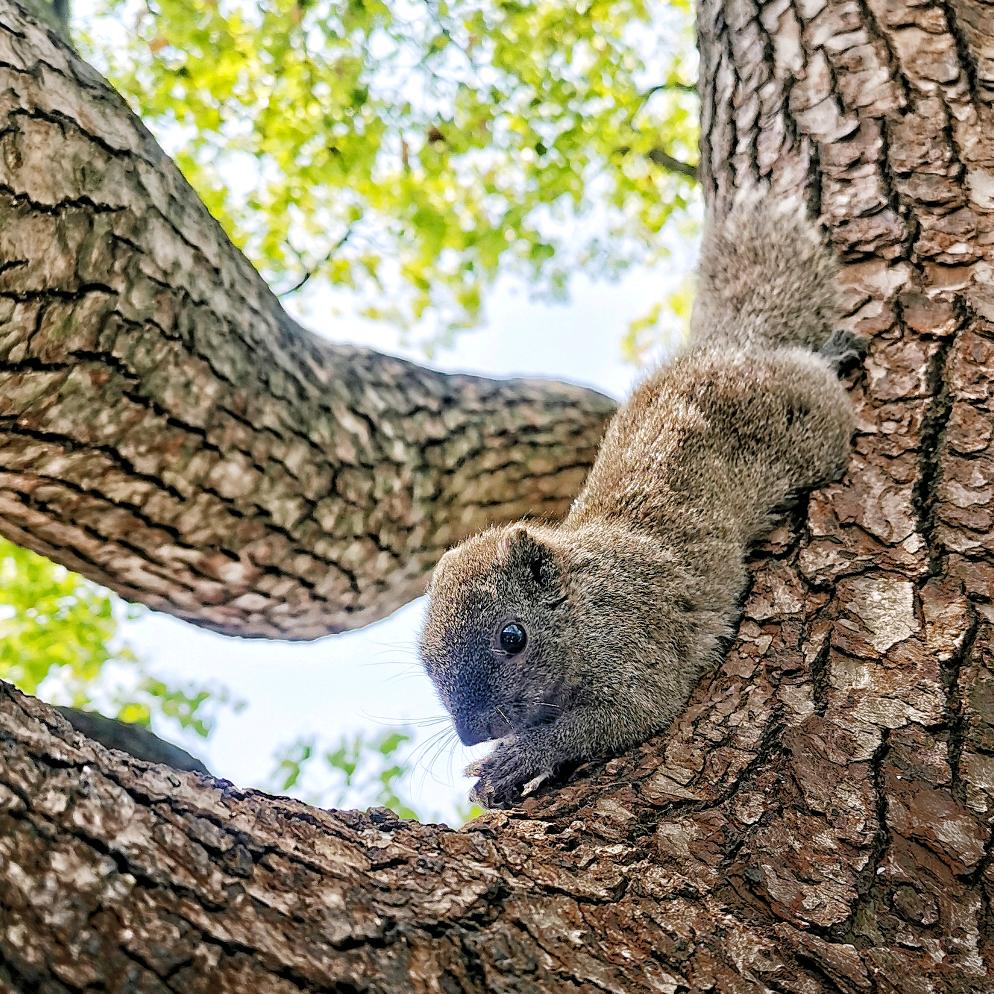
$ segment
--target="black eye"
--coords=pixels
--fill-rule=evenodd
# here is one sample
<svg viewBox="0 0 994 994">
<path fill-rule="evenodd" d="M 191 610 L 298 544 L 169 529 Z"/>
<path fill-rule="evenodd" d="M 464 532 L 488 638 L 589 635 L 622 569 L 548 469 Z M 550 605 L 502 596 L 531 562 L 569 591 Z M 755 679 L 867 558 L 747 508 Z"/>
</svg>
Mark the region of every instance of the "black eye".
<svg viewBox="0 0 994 994">
<path fill-rule="evenodd" d="M 511 655 L 519 653 L 523 650 L 527 642 L 527 635 L 525 630 L 519 623 L 513 622 L 504 626 L 501 630 L 499 636 L 499 642 L 501 649 Z"/>
</svg>

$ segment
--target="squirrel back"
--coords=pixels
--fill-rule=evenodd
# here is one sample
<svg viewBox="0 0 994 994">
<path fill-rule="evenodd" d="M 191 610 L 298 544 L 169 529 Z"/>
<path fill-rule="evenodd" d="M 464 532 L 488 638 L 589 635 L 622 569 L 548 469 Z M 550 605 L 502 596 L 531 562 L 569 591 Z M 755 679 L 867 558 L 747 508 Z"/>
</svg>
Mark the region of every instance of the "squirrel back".
<svg viewBox="0 0 994 994">
<path fill-rule="evenodd" d="M 721 219 L 710 218 L 705 228 L 698 271 L 697 294 L 691 322 L 691 343 L 736 348 L 798 346 L 818 351 L 835 335 L 839 316 L 838 266 L 833 255 L 825 250 L 818 227 L 808 218 L 803 203 L 796 197 L 776 200 L 752 190 L 739 193 L 731 210 Z"/>
</svg>

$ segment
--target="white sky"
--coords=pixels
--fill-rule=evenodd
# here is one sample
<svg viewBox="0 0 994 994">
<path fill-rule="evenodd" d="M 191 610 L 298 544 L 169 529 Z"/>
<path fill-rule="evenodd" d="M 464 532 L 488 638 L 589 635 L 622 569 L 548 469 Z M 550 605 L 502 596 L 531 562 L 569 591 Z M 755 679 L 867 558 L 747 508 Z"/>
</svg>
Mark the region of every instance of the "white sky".
<svg viewBox="0 0 994 994">
<path fill-rule="evenodd" d="M 207 632 L 154 612 L 125 626 L 125 635 L 157 675 L 226 685 L 247 704 L 239 715 L 225 710 L 210 741 L 188 740 L 186 744 L 203 758 L 214 773 L 244 786 L 263 783 L 273 766 L 273 754 L 299 736 L 316 733 L 326 742 L 335 742 L 344 733 L 366 728 L 371 734 L 400 723 L 443 713 L 426 676 L 418 668 L 414 646 L 422 611 L 420 600 L 369 628 L 305 644 L 233 639 Z M 588 384 L 619 398 L 627 392 L 638 371 L 623 362 L 618 343 L 629 321 L 641 315 L 679 281 L 689 262 L 674 258 L 672 273 L 635 272 L 616 285 L 576 281 L 570 305 L 537 304 L 521 292 L 506 291 L 493 296 L 485 329 L 460 335 L 451 349 L 435 357 L 433 366 L 497 375 L 530 374 L 551 376 Z M 404 789 L 417 811 L 449 819 L 471 783 L 460 775 L 471 754 L 457 744 L 430 766 L 422 757 Z M 313 315 L 329 312 L 313 295 L 298 315 L 317 332 L 337 340 L 357 342 L 425 361 L 418 349 L 405 350 L 391 332 L 370 329 L 359 322 L 320 328 Z M 434 729 L 428 728 L 418 735 L 422 741 Z"/>
</svg>

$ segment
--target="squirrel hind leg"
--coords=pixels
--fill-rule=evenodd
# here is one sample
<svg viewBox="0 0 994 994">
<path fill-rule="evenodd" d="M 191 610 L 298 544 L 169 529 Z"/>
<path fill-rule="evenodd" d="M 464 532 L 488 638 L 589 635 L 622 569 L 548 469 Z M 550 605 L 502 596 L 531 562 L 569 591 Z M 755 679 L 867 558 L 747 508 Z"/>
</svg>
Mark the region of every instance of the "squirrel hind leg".
<svg viewBox="0 0 994 994">
<path fill-rule="evenodd" d="M 852 436 L 855 429 L 855 416 L 851 400 L 829 361 L 801 352 L 795 357 L 784 357 L 782 375 L 786 387 L 782 395 L 781 427 L 777 447 L 788 468 L 794 488 L 800 490 L 813 488 L 836 479 L 844 472 L 850 457 Z"/>
</svg>

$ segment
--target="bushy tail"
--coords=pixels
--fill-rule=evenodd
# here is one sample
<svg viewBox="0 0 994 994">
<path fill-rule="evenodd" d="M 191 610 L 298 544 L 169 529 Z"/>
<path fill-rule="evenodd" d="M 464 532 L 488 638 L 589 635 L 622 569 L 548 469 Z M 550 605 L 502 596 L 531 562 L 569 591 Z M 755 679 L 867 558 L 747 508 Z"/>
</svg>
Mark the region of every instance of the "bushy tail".
<svg viewBox="0 0 994 994">
<path fill-rule="evenodd" d="M 805 346 L 817 351 L 830 339 L 839 321 L 838 266 L 801 199 L 781 198 L 754 190 L 739 194 L 731 211 L 722 218 L 710 220 L 703 240 L 691 334 L 693 342 L 740 347 Z"/>
</svg>

